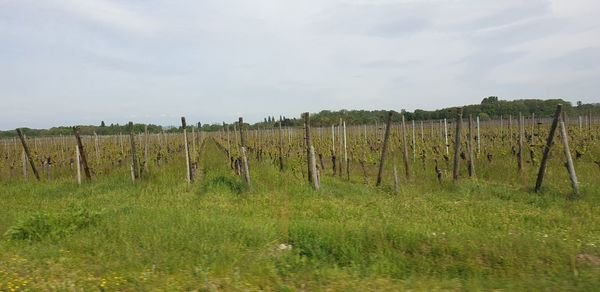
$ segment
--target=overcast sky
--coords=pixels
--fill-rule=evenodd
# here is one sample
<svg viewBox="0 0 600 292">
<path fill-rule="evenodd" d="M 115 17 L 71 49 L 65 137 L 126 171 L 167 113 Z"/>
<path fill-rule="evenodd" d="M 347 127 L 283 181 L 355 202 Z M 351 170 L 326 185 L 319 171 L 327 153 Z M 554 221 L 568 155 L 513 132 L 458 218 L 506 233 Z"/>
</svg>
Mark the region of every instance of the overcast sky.
<svg viewBox="0 0 600 292">
<path fill-rule="evenodd" d="M 298 116 L 300 112 L 327 109 L 432 109 L 469 103 L 479 103 L 484 96 L 495 95 L 508 99 L 561 97 L 571 101 L 600 102 L 600 1 L 596 0 L 428 0 L 313 0 L 213 1 L 183 0 L 173 1 L 141 0 L 0 0 L 0 130 L 21 127 L 48 127 L 60 125 L 136 122 L 177 125 L 182 114 L 191 122 L 209 123 L 235 120 L 239 115 L 256 122 L 267 115 Z"/>
</svg>

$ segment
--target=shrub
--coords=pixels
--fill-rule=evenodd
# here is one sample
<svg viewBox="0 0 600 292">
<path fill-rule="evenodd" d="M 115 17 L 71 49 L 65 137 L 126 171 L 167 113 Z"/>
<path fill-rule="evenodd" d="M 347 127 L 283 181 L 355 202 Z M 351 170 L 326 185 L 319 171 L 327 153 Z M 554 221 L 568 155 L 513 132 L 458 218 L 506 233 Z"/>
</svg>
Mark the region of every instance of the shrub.
<svg viewBox="0 0 600 292">
<path fill-rule="evenodd" d="M 18 240 L 39 241 L 48 239 L 55 240 L 66 237 L 70 234 L 94 224 L 100 216 L 101 212 L 88 210 L 84 208 L 78 208 L 69 210 L 63 213 L 56 214 L 36 213 L 12 226 L 5 232 L 4 237 L 10 240 Z"/>
</svg>

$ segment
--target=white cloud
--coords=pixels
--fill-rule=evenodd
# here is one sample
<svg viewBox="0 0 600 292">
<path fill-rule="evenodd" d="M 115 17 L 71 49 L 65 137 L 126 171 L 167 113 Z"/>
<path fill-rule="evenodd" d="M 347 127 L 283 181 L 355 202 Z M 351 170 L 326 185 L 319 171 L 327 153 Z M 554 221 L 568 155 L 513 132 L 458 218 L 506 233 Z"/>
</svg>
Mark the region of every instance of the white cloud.
<svg viewBox="0 0 600 292">
<path fill-rule="evenodd" d="M 594 14 L 600 10 L 598 1 L 537 0 L 525 1 L 439 0 L 435 1 L 397 0 L 309 0 L 303 1 L 257 0 L 162 1 L 54 0 L 42 1 L 20 0 L 0 2 L 0 92 L 0 100 L 11 101 L 0 119 L 0 128 L 96 122 L 124 122 L 132 115 L 146 122 L 178 124 L 176 117 L 186 115 L 190 121 L 218 122 L 244 116 L 248 120 L 261 120 L 263 115 L 296 115 L 303 111 L 348 108 L 433 108 L 478 102 L 486 95 L 499 95 L 508 98 L 539 97 L 561 97 L 594 102 L 600 87 L 594 80 L 600 71 L 593 48 L 600 47 L 600 22 Z"/>
<path fill-rule="evenodd" d="M 91 21 L 111 28 L 115 30 L 123 30 L 131 33 L 146 34 L 157 30 L 156 23 L 149 19 L 122 5 L 120 1 L 94 0 L 51 0 L 46 2 L 41 2 L 49 9 L 54 9 L 61 10 L 83 21 Z M 40 1 L 35 1 L 39 6 Z"/>
</svg>

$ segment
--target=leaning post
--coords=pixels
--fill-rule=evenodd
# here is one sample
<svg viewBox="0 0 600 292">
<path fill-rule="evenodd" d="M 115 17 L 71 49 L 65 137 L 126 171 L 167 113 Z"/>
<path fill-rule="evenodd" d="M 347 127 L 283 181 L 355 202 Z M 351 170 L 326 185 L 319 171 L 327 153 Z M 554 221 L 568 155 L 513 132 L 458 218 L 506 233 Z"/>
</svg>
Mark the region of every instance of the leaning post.
<svg viewBox="0 0 600 292">
<path fill-rule="evenodd" d="M 543 154 L 536 182 L 535 191 L 540 192 L 543 180 L 545 174 L 546 166 L 547 162 L 553 142 L 556 130 L 560 117 L 562 110 L 562 104 L 558 104 L 554 115 L 549 134 L 546 144 L 543 150 Z"/>
</svg>

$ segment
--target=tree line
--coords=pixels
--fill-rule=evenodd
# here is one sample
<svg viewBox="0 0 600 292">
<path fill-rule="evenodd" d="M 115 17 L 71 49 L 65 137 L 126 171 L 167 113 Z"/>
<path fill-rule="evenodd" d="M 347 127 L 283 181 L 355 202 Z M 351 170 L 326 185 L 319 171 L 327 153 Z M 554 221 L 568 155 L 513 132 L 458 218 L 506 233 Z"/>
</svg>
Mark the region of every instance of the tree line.
<svg viewBox="0 0 600 292">
<path fill-rule="evenodd" d="M 551 117 L 557 104 L 562 104 L 564 112 L 569 115 L 600 115 L 600 103 L 585 104 L 579 101 L 575 107 L 569 102 L 562 99 L 536 99 L 502 100 L 495 96 L 490 96 L 483 99 L 480 104 L 464 105 L 464 115 L 479 116 L 481 120 L 497 119 L 501 116 L 507 118 L 510 114 L 514 117 L 520 113 L 526 115 L 535 114 L 536 117 Z M 343 109 L 338 111 L 324 110 L 317 113 L 311 114 L 311 125 L 317 127 L 338 124 L 341 118 L 348 124 L 375 124 L 384 122 L 388 110 L 347 110 Z M 400 121 L 403 114 L 407 121 L 416 120 L 434 120 L 455 118 L 456 106 L 434 110 L 427 110 L 417 109 L 413 112 L 402 110 L 393 113 L 392 120 L 396 122 Z M 111 124 L 107 126 L 103 120 L 98 126 L 90 125 L 80 126 L 81 135 L 114 135 L 129 133 L 128 125 Z M 252 124 L 244 124 L 249 129 L 277 126 L 280 118 L 283 126 L 299 127 L 303 125 L 301 117 L 295 118 L 268 116 L 263 121 Z M 61 126 L 47 129 L 36 129 L 22 128 L 23 133 L 28 136 L 48 136 L 73 135 L 72 127 Z M 166 127 L 149 123 L 148 128 L 149 133 L 158 133 L 162 131 L 166 133 L 179 131 L 180 127 Z M 188 126 L 205 131 L 217 131 L 223 129 L 223 124 L 198 124 Z M 0 131 L 0 138 L 16 137 L 16 130 Z M 134 132 L 138 133 L 144 131 L 145 124 L 134 124 Z M 232 131 L 234 122 L 227 124 Z"/>
</svg>

